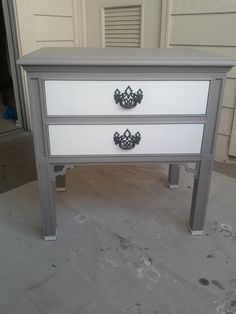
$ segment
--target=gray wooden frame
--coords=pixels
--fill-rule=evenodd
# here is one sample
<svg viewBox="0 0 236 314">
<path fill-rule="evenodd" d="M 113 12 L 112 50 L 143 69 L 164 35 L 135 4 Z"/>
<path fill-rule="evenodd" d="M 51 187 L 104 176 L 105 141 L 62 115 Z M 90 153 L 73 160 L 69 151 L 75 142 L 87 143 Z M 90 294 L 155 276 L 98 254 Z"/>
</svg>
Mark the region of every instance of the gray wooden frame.
<svg viewBox="0 0 236 314">
<path fill-rule="evenodd" d="M 223 63 L 215 66 L 206 64 L 195 66 L 176 65 L 163 66 L 157 65 L 135 66 L 121 65 L 117 66 L 109 65 L 94 65 L 90 66 L 81 64 L 63 64 L 51 66 L 38 60 L 33 63 L 30 59 L 29 63 L 23 61 L 19 62 L 24 65 L 27 72 L 29 85 L 32 120 L 38 176 L 41 205 L 41 212 L 44 240 L 56 240 L 56 212 L 54 198 L 53 182 L 57 174 L 61 176 L 61 186 L 65 185 L 63 181 L 63 174 L 67 168 L 77 164 L 110 163 L 164 162 L 171 163 L 168 182 L 170 187 L 177 187 L 179 178 L 179 169 L 178 164 L 189 162 L 196 162 L 196 167 L 189 225 L 190 232 L 195 235 L 203 233 L 213 161 L 217 128 L 219 119 L 219 111 L 225 74 L 230 68 L 229 64 Z M 47 116 L 44 84 L 44 80 L 62 80 L 68 80 L 193 80 L 209 80 L 210 84 L 206 115 L 167 115 L 111 116 Z M 201 151 L 199 154 L 167 154 L 139 155 L 71 156 L 50 156 L 48 125 L 53 124 L 124 124 L 126 123 L 132 124 L 181 123 L 204 123 L 204 128 Z"/>
</svg>

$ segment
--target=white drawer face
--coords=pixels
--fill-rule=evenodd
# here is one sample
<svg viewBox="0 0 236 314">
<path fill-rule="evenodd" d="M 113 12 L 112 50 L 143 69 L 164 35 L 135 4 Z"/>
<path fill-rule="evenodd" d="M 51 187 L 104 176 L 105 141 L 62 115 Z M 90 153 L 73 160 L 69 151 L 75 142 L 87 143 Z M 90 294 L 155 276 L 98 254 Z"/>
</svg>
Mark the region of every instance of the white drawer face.
<svg viewBox="0 0 236 314">
<path fill-rule="evenodd" d="M 157 125 L 49 125 L 49 132 L 50 154 L 59 156 L 66 155 L 103 155 L 142 154 L 183 154 L 200 153 L 201 147 L 204 124 L 159 124 Z M 131 141 L 135 147 L 127 150 L 123 149 L 127 142 L 121 137 L 127 129 L 135 136 Z M 115 138 L 118 144 L 115 144 L 114 137 L 116 133 Z M 126 135 L 130 139 L 127 131 Z"/>
<path fill-rule="evenodd" d="M 205 114 L 207 103 L 209 87 L 209 81 L 75 81 L 47 80 L 45 84 L 47 115 L 73 115 L 132 115 L 167 114 L 175 114 L 179 115 L 184 114 Z M 128 105 L 125 99 L 128 93 L 129 105 L 134 105 L 137 100 L 137 92 L 140 88 L 142 92 L 142 101 L 132 108 L 124 108 L 119 104 L 119 100 L 124 105 Z M 125 95 L 125 90 L 129 85 L 135 95 L 130 96 L 130 88 Z M 119 98 L 117 104 L 114 98 L 114 94 L 117 89 L 119 90 L 117 98 Z"/>
</svg>

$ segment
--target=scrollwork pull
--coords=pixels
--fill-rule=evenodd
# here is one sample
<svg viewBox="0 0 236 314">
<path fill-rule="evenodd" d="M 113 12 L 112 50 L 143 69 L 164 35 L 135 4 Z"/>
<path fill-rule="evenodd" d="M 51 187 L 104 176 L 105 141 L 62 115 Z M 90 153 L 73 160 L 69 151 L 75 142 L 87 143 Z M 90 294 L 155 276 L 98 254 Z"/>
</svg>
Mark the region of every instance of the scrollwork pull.
<svg viewBox="0 0 236 314">
<path fill-rule="evenodd" d="M 136 107 L 137 104 L 140 104 L 143 98 L 143 92 L 140 88 L 135 94 L 133 91 L 131 87 L 129 85 L 122 94 L 122 92 L 118 89 L 115 90 L 114 95 L 114 101 L 122 107 L 128 109 Z"/>
<path fill-rule="evenodd" d="M 113 139 L 115 143 L 115 145 L 119 145 L 120 148 L 124 150 L 128 150 L 132 149 L 137 145 L 138 145 L 141 139 L 141 135 L 140 132 L 136 132 L 135 135 L 132 135 L 130 131 L 128 129 L 121 135 L 117 132 L 114 134 Z"/>
</svg>

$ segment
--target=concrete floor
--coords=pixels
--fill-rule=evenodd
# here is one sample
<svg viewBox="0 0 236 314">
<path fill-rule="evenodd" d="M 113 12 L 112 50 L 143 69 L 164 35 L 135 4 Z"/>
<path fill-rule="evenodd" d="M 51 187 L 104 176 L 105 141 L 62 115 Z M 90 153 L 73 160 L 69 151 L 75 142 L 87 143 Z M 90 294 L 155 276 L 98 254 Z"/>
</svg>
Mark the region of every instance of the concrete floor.
<svg viewBox="0 0 236 314">
<path fill-rule="evenodd" d="M 153 165 L 114 166 L 80 166 L 67 172 L 67 192 L 56 194 L 58 218 L 58 239 L 54 242 L 43 241 L 40 237 L 40 221 L 37 182 L 31 182 L 0 195 L 0 277 L 0 313 L 61 314 L 120 314 L 191 314 L 232 314 L 236 313 L 236 220 L 235 203 L 236 179 L 214 172 L 212 180 L 205 231 L 203 236 L 192 237 L 187 230 L 192 189 L 192 175 L 182 170 L 179 190 L 170 190 L 166 188 L 167 178 L 166 166 Z"/>
</svg>

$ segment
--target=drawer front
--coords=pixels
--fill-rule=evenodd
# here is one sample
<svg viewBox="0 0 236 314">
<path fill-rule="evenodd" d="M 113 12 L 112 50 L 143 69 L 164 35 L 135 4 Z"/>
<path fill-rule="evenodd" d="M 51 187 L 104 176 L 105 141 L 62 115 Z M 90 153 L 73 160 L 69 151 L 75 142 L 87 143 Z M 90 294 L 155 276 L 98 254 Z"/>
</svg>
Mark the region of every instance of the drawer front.
<svg viewBox="0 0 236 314">
<path fill-rule="evenodd" d="M 200 153 L 201 147 L 204 124 L 163 124 L 153 125 L 149 124 L 147 125 L 49 125 L 48 128 L 50 151 L 51 156 L 82 155 L 97 155 L 148 154 L 189 154 Z"/>
<path fill-rule="evenodd" d="M 69 116 L 80 115 L 136 115 L 165 114 L 169 115 L 174 114 L 178 115 L 185 114 L 193 115 L 198 114 L 205 114 L 206 111 L 209 87 L 209 81 L 79 81 L 71 80 L 67 81 L 59 80 L 49 80 L 45 82 L 46 106 L 47 115 L 65 115 Z"/>
</svg>

